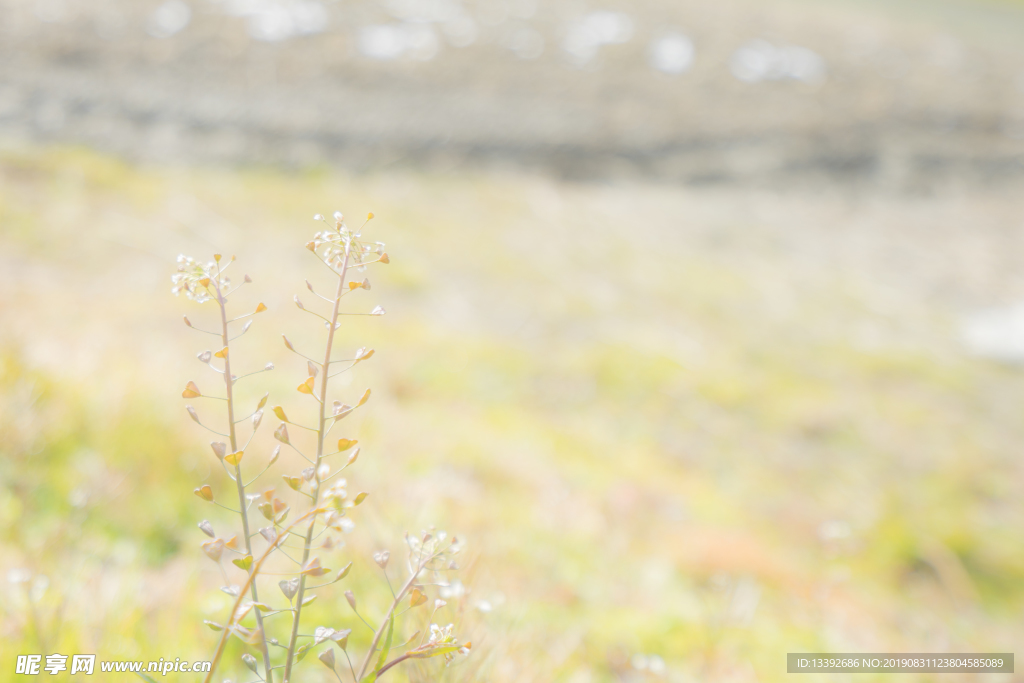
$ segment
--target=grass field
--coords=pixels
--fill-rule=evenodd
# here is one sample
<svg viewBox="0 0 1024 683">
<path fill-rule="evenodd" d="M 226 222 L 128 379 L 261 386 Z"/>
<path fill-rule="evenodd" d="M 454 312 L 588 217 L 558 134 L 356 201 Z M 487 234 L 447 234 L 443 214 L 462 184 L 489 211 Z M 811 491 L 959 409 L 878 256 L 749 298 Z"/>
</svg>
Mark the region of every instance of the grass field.
<svg viewBox="0 0 1024 683">
<path fill-rule="evenodd" d="M 789 651 L 999 652 L 1024 642 L 1024 522 L 1020 370 L 967 358 L 956 345 L 956 306 L 977 303 L 1014 268 L 1005 232 L 1013 212 L 996 197 L 944 197 L 880 206 L 831 196 L 792 198 L 738 190 L 692 191 L 653 186 L 579 185 L 501 174 L 425 176 L 402 170 L 355 177 L 325 170 L 302 173 L 134 167 L 80 150 L 5 152 L 0 171 L 0 571 L 28 570 L 30 584 L 4 583 L 0 603 L 1 680 L 13 680 L 14 654 L 94 652 L 107 659 L 208 658 L 217 637 L 201 621 L 221 617 L 229 604 L 219 573 L 199 550 L 201 518 L 220 528 L 232 523 L 191 494 L 202 482 L 227 487 L 179 395 L 187 379 L 205 379 L 192 355 L 207 347 L 180 322 L 211 315 L 169 294 L 175 255 L 235 254 L 256 283 L 238 306 L 269 305 L 237 352 L 254 369 L 273 359 L 272 398 L 292 414 L 308 409 L 294 389 L 305 367 L 282 348 L 279 335 L 313 345 L 319 332 L 290 303 L 319 268 L 305 249 L 315 212 L 377 213 L 367 233 L 387 243 L 393 264 L 375 274 L 365 302 L 386 307 L 388 316 L 343 327 L 346 344 L 378 351 L 351 381 L 353 399 L 372 386 L 375 398 L 347 429 L 364 447 L 353 484 L 372 493 L 331 567 L 356 562 L 348 583 L 371 615 L 384 608 L 386 589 L 371 570 L 371 552 L 400 549 L 402 533 L 435 525 L 466 539 L 462 598 L 444 609 L 474 647 L 471 657 L 439 673 L 436 665 L 396 671 L 396 681 L 782 681 Z M 311 623 L 356 629 L 341 586 L 320 596 Z M 299 668 L 301 681 L 328 681 L 328 672 L 310 657 Z M 249 681 L 234 650 L 220 677 Z M 301 467 L 283 456 L 267 481 Z M 268 452 L 273 444 L 267 429 L 254 448 Z M 940 677 L 900 675 L 901 682 Z"/>
</svg>

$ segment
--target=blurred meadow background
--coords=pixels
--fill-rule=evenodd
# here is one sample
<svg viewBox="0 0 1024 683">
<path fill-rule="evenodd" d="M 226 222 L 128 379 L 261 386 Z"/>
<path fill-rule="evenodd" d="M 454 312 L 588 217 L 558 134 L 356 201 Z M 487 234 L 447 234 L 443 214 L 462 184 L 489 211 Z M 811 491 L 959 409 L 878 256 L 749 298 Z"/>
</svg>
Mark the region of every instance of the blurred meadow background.
<svg viewBox="0 0 1024 683">
<path fill-rule="evenodd" d="M 1018 2 L 793 0 L 698 2 L 563 0 L 0 0 L 0 574 L 0 681 L 13 680 L 16 654 L 97 653 L 100 659 L 208 659 L 218 636 L 201 624 L 228 611 L 220 573 L 200 551 L 202 518 L 225 530 L 235 523 L 191 494 L 198 485 L 229 486 L 179 395 L 187 380 L 211 380 L 194 356 L 210 344 L 183 326 L 181 315 L 208 329 L 215 311 L 170 295 L 175 256 L 233 255 L 255 283 L 237 295 L 239 314 L 262 300 L 269 307 L 235 349 L 243 370 L 277 364 L 262 380 L 290 415 L 310 410 L 293 389 L 306 370 L 278 336 L 315 349 L 321 330 L 291 304 L 323 272 L 303 246 L 318 228 L 313 213 L 377 214 L 363 234 L 387 243 L 392 265 L 370 273 L 374 287 L 359 302 L 387 309 L 385 318 L 348 318 L 339 348 L 371 346 L 377 354 L 346 380 L 349 403 L 371 386 L 374 400 L 342 426 L 364 446 L 351 486 L 372 492 L 328 566 L 356 563 L 348 580 L 322 593 L 307 622 L 356 629 L 341 591 L 351 587 L 371 615 L 388 607 L 370 554 L 385 547 L 398 557 L 404 533 L 437 525 L 467 542 L 461 575 L 437 621 L 454 621 L 473 654 L 453 665 L 394 669 L 392 679 L 415 681 L 783 681 L 786 652 L 1011 652 L 1024 642 L 1024 270 L 1024 5 Z M 251 681 L 234 648 L 216 680 Z M 297 669 L 299 681 L 333 681 L 312 657 Z M 267 476 L 268 487 L 302 466 L 286 453 Z M 1024 681 L 1020 675 L 957 675 L 956 681 Z M 250 449 L 262 458 L 274 444 L 266 425 Z M 244 405 L 263 394 L 256 383 L 239 385 Z M 900 674 L 899 681 L 939 681 L 941 676 Z"/>
</svg>

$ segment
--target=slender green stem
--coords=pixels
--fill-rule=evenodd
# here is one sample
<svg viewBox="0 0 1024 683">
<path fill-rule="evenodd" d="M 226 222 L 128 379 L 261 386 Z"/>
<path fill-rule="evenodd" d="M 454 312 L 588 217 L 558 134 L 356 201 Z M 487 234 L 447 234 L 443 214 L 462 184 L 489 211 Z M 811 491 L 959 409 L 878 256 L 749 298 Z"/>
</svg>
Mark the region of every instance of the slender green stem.
<svg viewBox="0 0 1024 683">
<path fill-rule="evenodd" d="M 315 482 L 311 498 L 313 508 L 318 504 L 321 484 L 319 477 L 319 470 L 324 452 L 324 444 L 326 433 L 326 406 L 329 375 L 334 338 L 338 319 L 341 300 L 345 292 L 344 288 L 349 259 L 351 244 L 347 243 L 345 249 L 345 253 L 338 279 L 337 289 L 331 318 L 328 325 L 328 334 L 323 362 L 321 366 L 320 407 L 317 434 L 317 449 L 316 460 L 314 464 Z M 293 622 L 293 626 L 289 643 L 283 681 L 289 683 L 295 654 L 295 648 L 301 616 L 301 611 L 306 585 L 306 575 L 301 575 L 300 579 Z M 315 524 L 315 517 L 310 524 L 305 537 L 301 566 L 304 567 L 309 559 Z"/>
<path fill-rule="evenodd" d="M 270 544 L 259 559 L 255 561 L 245 584 L 240 591 L 232 608 L 211 662 L 211 668 L 204 680 L 204 683 L 210 683 L 221 659 L 229 636 L 234 630 L 234 621 L 243 600 L 246 592 L 252 585 L 264 562 L 273 552 L 284 537 L 283 534 Z M 289 531 L 311 517 L 315 519 L 316 515 L 325 511 L 321 509 L 312 509 L 304 515 L 295 520 L 286 530 Z M 271 669 L 281 667 L 271 667 Z"/>
<path fill-rule="evenodd" d="M 378 680 L 386 672 L 391 668 L 400 663 L 406 660 L 414 657 L 415 656 L 409 653 L 406 653 L 394 659 L 390 662 L 381 667 L 381 668 L 378 672 Z"/>
<path fill-rule="evenodd" d="M 224 372 L 228 418 L 230 447 L 232 453 L 237 452 L 237 442 L 234 415 L 233 384 L 231 369 L 231 355 L 229 346 L 228 323 L 226 308 L 226 298 L 222 295 L 219 282 L 220 267 L 218 262 L 217 298 L 221 317 L 221 335 L 223 346 L 227 351 L 224 355 Z M 242 522 L 244 543 L 247 556 L 252 554 L 249 525 L 244 483 L 242 477 L 240 462 L 235 463 L 235 480 L 240 506 L 239 514 Z M 255 610 L 257 623 L 260 633 L 260 643 L 267 683 L 273 683 L 273 676 L 263 623 L 262 615 L 258 609 Z M 254 602 L 259 602 L 256 584 L 252 579 L 254 568 L 249 566 L 250 590 Z"/>
<path fill-rule="evenodd" d="M 435 553 L 428 558 L 417 563 L 409 578 L 395 598 L 388 612 L 382 621 L 380 626 L 377 631 L 359 671 L 358 679 L 362 679 L 366 671 L 369 666 L 378 644 L 391 617 L 400 602 L 412 587 L 420 573 L 439 553 Z"/>
</svg>

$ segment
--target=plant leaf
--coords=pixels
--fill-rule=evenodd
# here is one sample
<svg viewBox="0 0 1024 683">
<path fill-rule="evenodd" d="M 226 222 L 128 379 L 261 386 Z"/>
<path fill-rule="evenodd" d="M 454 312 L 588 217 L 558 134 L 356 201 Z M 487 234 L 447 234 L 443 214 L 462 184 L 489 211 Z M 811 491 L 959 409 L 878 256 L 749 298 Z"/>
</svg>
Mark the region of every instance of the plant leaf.
<svg viewBox="0 0 1024 683">
<path fill-rule="evenodd" d="M 405 642 L 394 647 L 402 648 L 407 646 L 415 640 L 417 636 L 419 636 L 421 632 L 420 630 L 416 630 Z"/>
<path fill-rule="evenodd" d="M 243 570 L 248 571 L 253 563 L 253 557 L 250 555 L 246 555 L 245 557 L 237 559 L 232 560 L 233 564 Z"/>
<path fill-rule="evenodd" d="M 338 441 L 338 451 L 341 452 L 345 451 L 351 448 L 357 444 L 359 440 L 352 440 L 345 438 L 343 438 Z"/>
<path fill-rule="evenodd" d="M 272 410 L 277 418 L 283 422 L 289 422 L 289 421 L 282 406 L 275 406 Z"/>
<path fill-rule="evenodd" d="M 418 658 L 430 658 L 456 652 L 464 645 L 443 645 L 424 651 L 423 655 L 418 655 Z"/>
<path fill-rule="evenodd" d="M 237 465 L 241 461 L 245 451 L 236 451 L 225 456 L 224 461 L 231 465 Z"/>
<path fill-rule="evenodd" d="M 427 602 L 427 598 L 426 594 L 422 592 L 419 588 L 414 588 L 411 593 L 410 598 L 410 608 L 416 607 L 423 604 Z"/>
<path fill-rule="evenodd" d="M 201 392 L 197 386 L 194 381 L 189 381 L 186 386 L 182 393 L 182 398 L 193 398 L 202 396 Z"/>
<path fill-rule="evenodd" d="M 387 661 L 387 658 L 390 652 L 393 639 L 393 630 L 394 616 L 393 611 L 389 618 L 387 634 L 375 667 L 375 672 L 379 671 Z"/>
<path fill-rule="evenodd" d="M 215 357 L 223 359 L 227 357 L 229 352 L 229 347 L 226 346 L 214 354 Z"/>
</svg>

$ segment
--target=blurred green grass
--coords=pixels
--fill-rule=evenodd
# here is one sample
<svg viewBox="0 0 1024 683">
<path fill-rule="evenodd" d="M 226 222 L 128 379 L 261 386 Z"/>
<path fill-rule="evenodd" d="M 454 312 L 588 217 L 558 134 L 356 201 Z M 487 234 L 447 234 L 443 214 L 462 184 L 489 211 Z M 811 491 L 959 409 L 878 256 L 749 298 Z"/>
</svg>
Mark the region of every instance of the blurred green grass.
<svg viewBox="0 0 1024 683">
<path fill-rule="evenodd" d="M 288 305 L 304 277 L 320 277 L 304 249 L 315 211 L 377 212 L 370 233 L 386 242 L 394 264 L 372 276 L 368 307 L 381 302 L 390 313 L 380 325 L 359 321 L 345 328 L 346 343 L 378 350 L 345 391 L 375 390 L 369 411 L 346 429 L 365 446 L 352 485 L 372 493 L 346 546 L 325 564 L 357 563 L 349 583 L 371 614 L 385 607 L 368 555 L 384 546 L 397 553 L 402 532 L 435 524 L 468 540 L 463 610 L 447 615 L 475 645 L 472 658 L 444 672 L 444 680 L 532 681 L 691 680 L 782 680 L 787 651 L 1009 651 L 1021 640 L 1024 603 L 1019 402 L 1024 385 L 1019 371 L 965 358 L 949 344 L 946 311 L 906 296 L 906 319 L 877 314 L 866 294 L 874 274 L 810 260 L 730 210 L 734 198 L 639 186 L 584 186 L 510 175 L 430 176 L 398 170 L 357 177 L 334 172 L 133 167 L 80 149 L 10 151 L 0 158 L 1 292 L 0 511 L 3 571 L 25 567 L 50 583 L 37 599 L 38 635 L 20 587 L 6 584 L 0 614 L 4 655 L 0 680 L 13 680 L 14 653 L 95 652 L 102 658 L 206 658 L 216 639 L 200 622 L 222 616 L 228 603 L 218 573 L 199 551 L 198 520 L 208 517 L 219 531 L 231 523 L 190 493 L 203 481 L 222 488 L 201 432 L 185 417 L 179 392 L 187 379 L 206 380 L 188 355 L 204 348 L 179 322 L 183 312 L 198 324 L 204 313 L 169 295 L 175 254 L 235 253 L 270 309 L 237 351 L 255 368 L 272 359 L 271 398 L 296 416 L 308 410 L 292 387 L 305 371 L 279 347 L 282 330 L 300 345 L 316 343 L 315 330 Z M 322 593 L 309 623 L 355 628 L 339 589 Z M 634 656 L 661 656 L 666 672 L 639 671 Z M 308 659 L 302 680 L 327 680 L 327 671 Z M 434 680 L 426 667 L 401 672 L 396 679 Z M 284 457 L 267 485 L 298 465 Z M 223 675 L 241 676 L 237 650 Z M 254 448 L 270 452 L 267 429 Z"/>
</svg>

